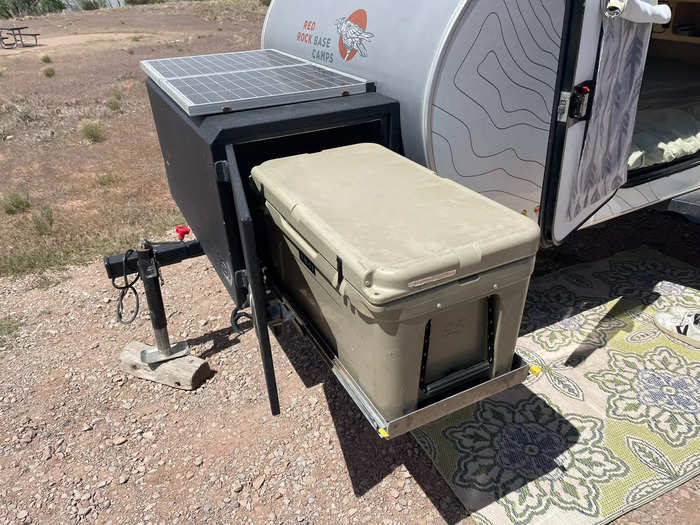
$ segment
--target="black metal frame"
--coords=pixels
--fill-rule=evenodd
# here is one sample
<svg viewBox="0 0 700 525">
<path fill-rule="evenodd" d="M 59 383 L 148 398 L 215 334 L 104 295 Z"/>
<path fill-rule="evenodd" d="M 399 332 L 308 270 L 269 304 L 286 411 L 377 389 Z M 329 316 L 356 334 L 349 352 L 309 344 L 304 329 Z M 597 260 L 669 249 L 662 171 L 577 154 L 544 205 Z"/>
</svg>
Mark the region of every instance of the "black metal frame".
<svg viewBox="0 0 700 525">
<path fill-rule="evenodd" d="M 402 152 L 398 101 L 376 93 L 371 93 L 201 117 L 190 117 L 160 88 L 149 79 L 146 83 L 163 156 L 171 193 L 235 303 L 240 306 L 246 301 L 247 293 L 235 279 L 236 272 L 245 269 L 230 184 L 225 173 L 216 169 L 217 162 L 226 160 L 226 147 L 232 145 L 239 171 L 245 176 L 256 166 L 267 160 L 366 141 L 377 142 L 397 152 Z"/>
<path fill-rule="evenodd" d="M 226 165 L 222 164 L 222 168 L 228 171 L 239 227 L 240 237 L 246 268 L 246 276 L 249 301 L 256 333 L 258 339 L 270 406 L 272 415 L 280 415 L 279 401 L 267 322 L 267 293 L 263 279 L 263 275 L 257 249 L 254 225 L 241 176 L 239 172 L 234 151 L 232 145 L 226 145 Z"/>
<path fill-rule="evenodd" d="M 555 87 L 555 99 L 552 114 L 552 126 L 550 131 L 544 182 L 542 191 L 541 210 L 539 222 L 542 232 L 542 244 L 546 246 L 554 244 L 553 237 L 553 226 L 562 167 L 563 153 L 568 127 L 568 118 L 563 122 L 558 120 L 559 95 L 566 91 L 573 93 L 576 70 L 578 65 L 578 56 L 586 4 L 585 0 L 567 0 L 564 22 L 564 30 L 562 36 L 559 61 L 561 65 Z"/>
<path fill-rule="evenodd" d="M 677 173 L 691 169 L 700 165 L 700 152 L 693 155 L 675 160 L 669 163 L 633 170 L 628 173 L 628 182 L 621 188 L 631 188 L 646 183 L 650 182 L 673 175 Z"/>
<path fill-rule="evenodd" d="M 205 255 L 199 241 L 191 241 L 189 242 L 155 243 L 151 246 L 153 246 L 154 257 L 159 267 L 176 264 L 188 259 L 199 257 Z M 132 252 L 125 258 L 123 254 L 104 257 L 104 263 L 107 276 L 112 280 L 136 273 L 138 272 L 138 258 L 136 253 Z"/>
<path fill-rule="evenodd" d="M 493 368 L 495 344 L 495 335 L 497 327 L 497 297 L 492 295 L 487 298 L 487 335 L 486 360 L 474 364 L 468 367 L 456 370 L 440 379 L 427 383 L 425 377 L 430 348 L 432 320 L 428 320 L 425 327 L 419 379 L 419 387 L 426 395 L 429 401 L 433 402 L 435 397 L 455 392 L 473 383 L 478 379 L 493 374 Z"/>
<path fill-rule="evenodd" d="M 363 142 L 376 142 L 402 154 L 399 106 L 397 100 L 375 93 L 371 93 L 200 117 L 190 117 L 160 88 L 150 80 L 146 82 L 171 193 L 202 246 L 195 247 L 206 254 L 237 306 L 232 316 L 232 325 L 236 328 L 242 309 L 250 306 L 254 325 L 259 343 L 272 415 L 280 414 L 279 402 L 268 328 L 290 317 L 282 305 L 289 304 L 264 274 L 264 263 L 269 256 L 264 243 L 257 243 L 256 224 L 261 223 L 261 215 L 247 180 L 253 167 L 271 159 L 306 153 Z M 116 276 L 120 270 L 110 259 L 105 266 Z M 326 350 L 315 332 L 313 340 Z M 289 308 L 298 321 L 303 316 Z M 178 252 L 169 255 L 177 259 Z"/>
</svg>

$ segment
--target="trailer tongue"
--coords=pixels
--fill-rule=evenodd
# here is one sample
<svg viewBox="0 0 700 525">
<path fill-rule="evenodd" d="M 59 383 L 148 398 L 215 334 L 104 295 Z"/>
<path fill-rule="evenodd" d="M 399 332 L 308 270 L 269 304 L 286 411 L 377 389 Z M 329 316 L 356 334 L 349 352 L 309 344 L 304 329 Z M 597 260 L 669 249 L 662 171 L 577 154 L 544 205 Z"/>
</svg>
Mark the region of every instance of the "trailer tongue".
<svg viewBox="0 0 700 525">
<path fill-rule="evenodd" d="M 272 413 L 280 413 L 267 326 L 293 321 L 304 331 L 378 434 L 390 439 L 517 384 L 526 377 L 529 367 L 513 353 L 540 231 L 531 220 L 402 157 L 398 102 L 373 91 L 373 83 L 272 50 L 143 62 L 148 90 L 171 192 L 237 307 L 231 320 L 236 328 L 242 315 L 251 317 L 258 336 Z M 163 250 L 163 264 L 198 254 L 201 246 Z M 112 277 L 133 272 L 133 261 L 124 259 L 121 264 L 106 260 Z M 170 359 L 156 368 L 178 361 Z"/>
</svg>

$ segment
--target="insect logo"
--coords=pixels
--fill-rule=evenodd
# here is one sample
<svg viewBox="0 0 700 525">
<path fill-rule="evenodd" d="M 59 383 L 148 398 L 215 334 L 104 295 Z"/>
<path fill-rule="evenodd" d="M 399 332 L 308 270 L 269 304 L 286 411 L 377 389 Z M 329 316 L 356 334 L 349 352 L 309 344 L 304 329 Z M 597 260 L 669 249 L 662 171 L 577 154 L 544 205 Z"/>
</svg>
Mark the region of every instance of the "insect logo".
<svg viewBox="0 0 700 525">
<path fill-rule="evenodd" d="M 358 52 L 363 57 L 367 57 L 367 50 L 365 46 L 365 41 L 370 41 L 375 35 L 366 31 L 367 25 L 367 14 L 365 10 L 359 9 L 347 17 L 339 18 L 336 22 L 336 26 L 339 36 L 339 46 L 340 56 L 346 61 L 352 60 Z"/>
</svg>

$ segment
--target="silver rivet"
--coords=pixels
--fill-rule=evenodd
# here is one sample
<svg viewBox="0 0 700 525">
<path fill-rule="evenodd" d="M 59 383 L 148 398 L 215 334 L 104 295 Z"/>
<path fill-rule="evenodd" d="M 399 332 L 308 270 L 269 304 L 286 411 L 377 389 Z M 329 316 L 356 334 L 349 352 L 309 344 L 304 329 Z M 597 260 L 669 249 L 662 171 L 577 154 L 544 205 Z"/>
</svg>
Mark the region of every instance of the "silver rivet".
<svg viewBox="0 0 700 525">
<path fill-rule="evenodd" d="M 442 304 L 441 303 L 437 303 L 436 307 L 438 308 L 436 309 L 440 309 L 442 308 Z"/>
<path fill-rule="evenodd" d="M 498 289 L 498 284 L 494 283 L 493 285 L 493 289 Z"/>
<path fill-rule="evenodd" d="M 369 281 L 365 281 L 365 285 L 366 287 L 370 287 L 371 286 L 371 282 Z"/>
</svg>

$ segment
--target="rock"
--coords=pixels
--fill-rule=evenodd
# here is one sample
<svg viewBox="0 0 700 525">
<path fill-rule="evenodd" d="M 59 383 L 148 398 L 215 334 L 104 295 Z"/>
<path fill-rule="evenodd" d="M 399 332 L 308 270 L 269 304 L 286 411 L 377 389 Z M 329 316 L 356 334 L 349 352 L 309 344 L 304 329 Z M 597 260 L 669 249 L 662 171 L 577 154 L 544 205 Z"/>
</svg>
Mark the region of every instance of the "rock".
<svg viewBox="0 0 700 525">
<path fill-rule="evenodd" d="M 155 439 L 155 435 L 153 431 L 148 431 L 143 434 L 143 438 L 147 440 L 151 440 Z"/>
<path fill-rule="evenodd" d="M 89 424 L 83 425 L 82 430 L 84 432 L 90 431 L 94 428 Z"/>
<path fill-rule="evenodd" d="M 89 506 L 87 507 L 78 507 L 78 514 L 81 516 L 85 516 L 90 513 L 93 509 L 93 507 Z"/>
<path fill-rule="evenodd" d="M 123 444 L 127 441 L 127 437 L 121 436 L 117 436 L 119 437 L 115 437 L 112 441 L 115 446 L 118 446 Z"/>
<path fill-rule="evenodd" d="M 119 485 L 120 484 L 124 484 L 128 481 L 130 476 L 128 474 L 124 473 L 125 474 L 121 474 L 118 480 Z"/>
<path fill-rule="evenodd" d="M 22 520 L 23 520 L 28 516 L 28 512 L 26 510 L 22 510 L 17 513 L 17 519 Z"/>
<path fill-rule="evenodd" d="M 358 509 L 356 508 L 352 508 L 348 511 L 348 515 L 351 516 L 352 516 L 357 513 Z"/>
<path fill-rule="evenodd" d="M 243 485 L 239 482 L 235 482 L 232 488 L 232 489 L 234 492 L 239 493 L 243 490 Z"/>
<path fill-rule="evenodd" d="M 200 455 L 199 457 L 195 458 L 194 462 L 195 466 L 200 467 L 203 463 L 203 459 Z"/>
<path fill-rule="evenodd" d="M 255 490 L 259 490 L 263 485 L 265 483 L 265 479 L 264 476 L 260 476 L 254 480 L 253 483 L 253 487 Z"/>
<path fill-rule="evenodd" d="M 50 447 L 45 447 L 42 453 L 41 459 L 44 461 L 45 461 L 49 460 L 52 456 L 52 451 Z"/>
</svg>

